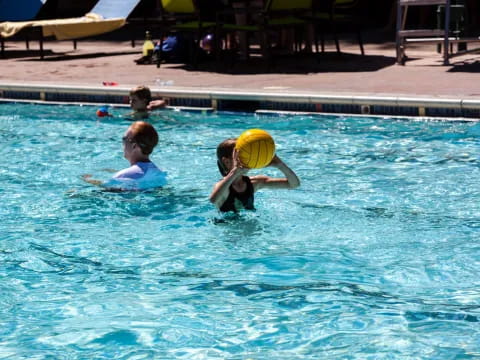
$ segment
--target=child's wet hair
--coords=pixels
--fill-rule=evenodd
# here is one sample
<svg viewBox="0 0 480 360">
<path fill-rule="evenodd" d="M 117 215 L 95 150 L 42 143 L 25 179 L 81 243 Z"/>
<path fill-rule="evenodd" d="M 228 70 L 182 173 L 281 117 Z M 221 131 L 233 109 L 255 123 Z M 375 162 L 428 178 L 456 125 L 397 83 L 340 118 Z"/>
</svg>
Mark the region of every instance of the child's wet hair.
<svg viewBox="0 0 480 360">
<path fill-rule="evenodd" d="M 142 85 L 138 86 L 137 86 L 131 89 L 129 95 L 131 96 L 136 95 L 139 99 L 143 99 L 148 101 L 146 102 L 150 102 L 152 98 L 150 89 L 146 86 Z"/>
<path fill-rule="evenodd" d="M 146 122 L 142 121 L 135 121 L 130 127 L 132 134 L 132 141 L 139 145 L 141 149 L 143 154 L 148 155 L 152 153 L 153 149 L 158 143 L 158 134 L 154 127 L 150 124 Z"/>
<path fill-rule="evenodd" d="M 234 148 L 235 148 L 236 142 L 236 138 L 230 138 L 221 142 L 217 147 L 216 151 L 217 159 L 217 163 L 220 173 L 225 177 L 228 173 L 228 169 L 226 169 L 222 161 L 222 157 L 230 158 L 232 157 Z"/>
</svg>

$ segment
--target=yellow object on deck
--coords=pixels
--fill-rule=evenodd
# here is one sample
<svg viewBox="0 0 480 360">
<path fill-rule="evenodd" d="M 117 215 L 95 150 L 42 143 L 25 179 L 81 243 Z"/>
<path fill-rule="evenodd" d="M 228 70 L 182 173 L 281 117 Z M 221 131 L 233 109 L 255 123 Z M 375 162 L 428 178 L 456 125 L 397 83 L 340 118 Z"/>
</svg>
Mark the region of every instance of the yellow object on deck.
<svg viewBox="0 0 480 360">
<path fill-rule="evenodd" d="M 52 20 L 42 20 L 18 22 L 6 22 L 0 23 L 0 37 L 7 38 L 13 36 L 24 28 L 33 27 L 42 27 L 43 36 L 55 36 L 57 40 L 65 40 L 81 38 L 101 34 L 115 30 L 124 26 L 126 22 L 126 18 L 105 19 L 99 14 L 89 13 L 82 17 Z"/>
</svg>

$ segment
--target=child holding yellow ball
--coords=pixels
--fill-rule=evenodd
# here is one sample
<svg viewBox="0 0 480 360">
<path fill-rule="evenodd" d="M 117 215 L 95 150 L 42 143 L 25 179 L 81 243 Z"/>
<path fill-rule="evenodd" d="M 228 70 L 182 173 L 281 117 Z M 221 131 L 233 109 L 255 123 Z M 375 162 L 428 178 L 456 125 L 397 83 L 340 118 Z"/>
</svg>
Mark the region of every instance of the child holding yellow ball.
<svg viewBox="0 0 480 360">
<path fill-rule="evenodd" d="M 292 189 L 300 186 L 300 181 L 297 176 L 278 156 L 274 155 L 272 161 L 266 166 L 278 168 L 285 176 L 284 178 L 274 178 L 264 175 L 250 176 L 246 176 L 249 169 L 242 164 L 239 158 L 239 152 L 235 148 L 237 139 L 231 138 L 225 140 L 217 146 L 217 163 L 223 179 L 216 183 L 210 197 L 210 201 L 215 204 L 220 211 L 225 212 L 232 211 L 236 212 L 242 208 L 249 209 L 254 209 L 254 193 L 258 190 L 263 188 L 282 189 Z"/>
</svg>

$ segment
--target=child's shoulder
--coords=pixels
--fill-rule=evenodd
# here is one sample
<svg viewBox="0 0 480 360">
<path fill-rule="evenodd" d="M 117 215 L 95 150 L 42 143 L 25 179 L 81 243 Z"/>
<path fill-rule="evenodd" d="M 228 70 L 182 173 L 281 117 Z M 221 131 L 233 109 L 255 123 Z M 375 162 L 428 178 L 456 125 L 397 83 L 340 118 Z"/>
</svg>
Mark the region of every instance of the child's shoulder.
<svg viewBox="0 0 480 360">
<path fill-rule="evenodd" d="M 125 115 L 124 117 L 128 119 L 138 121 L 136 120 L 141 120 L 148 119 L 149 117 L 149 113 L 145 111 L 146 112 L 139 112 L 135 111 Z"/>
</svg>

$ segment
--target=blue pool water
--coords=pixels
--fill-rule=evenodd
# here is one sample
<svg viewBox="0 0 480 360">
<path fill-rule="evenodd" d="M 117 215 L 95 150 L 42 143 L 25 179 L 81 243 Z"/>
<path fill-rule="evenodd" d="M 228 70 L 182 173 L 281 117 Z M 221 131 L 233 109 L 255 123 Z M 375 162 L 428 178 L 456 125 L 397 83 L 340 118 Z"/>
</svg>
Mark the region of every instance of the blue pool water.
<svg viewBox="0 0 480 360">
<path fill-rule="evenodd" d="M 162 190 L 142 193 L 106 193 L 80 179 L 86 172 L 105 180 L 112 174 L 104 169 L 120 169 L 129 165 L 122 157 L 121 136 L 130 123 L 117 117 L 98 121 L 93 107 L 0 104 L 0 146 L 3 163 L 0 172 L 0 359 L 480 359 L 480 124 L 463 122 L 408 121 L 395 119 L 305 116 L 258 116 L 242 114 L 202 114 L 165 111 L 151 120 L 160 134 L 160 144 L 151 158 L 169 174 L 169 186 Z M 279 156 L 297 172 L 303 184 L 296 190 L 258 192 L 255 212 L 243 212 L 237 217 L 220 215 L 207 200 L 218 173 L 215 162 L 216 143 L 251 127 L 263 127 L 275 137 Z"/>
</svg>

